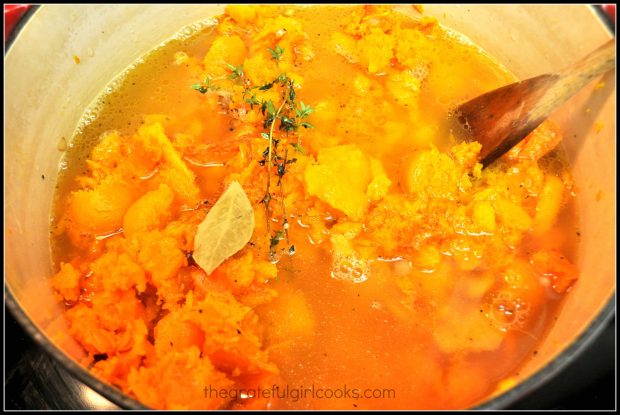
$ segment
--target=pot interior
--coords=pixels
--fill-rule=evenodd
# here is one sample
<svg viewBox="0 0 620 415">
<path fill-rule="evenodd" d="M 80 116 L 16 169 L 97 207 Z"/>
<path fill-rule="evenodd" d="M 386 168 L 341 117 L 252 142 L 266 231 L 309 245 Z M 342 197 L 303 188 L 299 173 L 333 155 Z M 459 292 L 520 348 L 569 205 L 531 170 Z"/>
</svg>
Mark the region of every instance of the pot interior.
<svg viewBox="0 0 620 415">
<path fill-rule="evenodd" d="M 142 55 L 177 32 L 183 26 L 203 20 L 222 11 L 223 5 L 119 5 L 114 7 L 99 5 L 77 6 L 41 6 L 26 24 L 5 56 L 6 74 L 5 202 L 6 280 L 9 304 L 41 342 L 48 347 L 52 344 L 76 362 L 84 355 L 81 348 L 67 335 L 61 309 L 52 292 L 49 223 L 56 178 L 63 153 L 84 111 L 108 82 Z M 535 381 L 497 401 L 491 402 L 491 406 L 504 405 L 551 374 L 603 325 L 602 315 L 613 311 L 612 301 L 615 288 L 615 79 L 613 72 L 603 77 L 604 87 L 595 88 L 596 80 L 551 117 L 560 124 L 565 134 L 564 144 L 569 155 L 578 192 L 577 201 L 581 242 L 578 249 L 580 279 L 567 299 L 553 326 L 537 351 L 506 387 L 519 384 L 547 366 L 546 373 L 538 374 Z M 441 23 L 467 36 L 519 77 L 524 78 L 564 67 L 612 37 L 590 7 L 574 5 L 521 6 L 427 5 L 425 13 L 437 17 Z M 99 383 L 76 364 L 70 368 L 91 385 Z M 110 396 L 112 388 L 96 387 Z M 408 14 L 411 7 L 396 6 Z M 562 359 L 555 358 L 572 347 Z M 112 399 L 119 400 L 121 394 L 113 394 Z M 588 334 L 575 342 L 590 327 Z M 77 65 L 74 56 L 81 57 Z"/>
</svg>

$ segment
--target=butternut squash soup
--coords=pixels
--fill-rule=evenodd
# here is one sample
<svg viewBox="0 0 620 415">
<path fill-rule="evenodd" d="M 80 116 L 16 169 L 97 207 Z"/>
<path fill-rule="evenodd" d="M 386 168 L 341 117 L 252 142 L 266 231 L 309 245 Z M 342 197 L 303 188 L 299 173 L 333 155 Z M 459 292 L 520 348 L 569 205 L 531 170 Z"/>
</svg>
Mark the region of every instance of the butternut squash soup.
<svg viewBox="0 0 620 415">
<path fill-rule="evenodd" d="M 80 123 L 61 170 L 52 224 L 56 273 L 52 280 L 60 302 L 64 302 L 71 335 L 88 353 L 83 363 L 94 375 L 154 409 L 426 409 L 471 407 L 510 387 L 521 365 L 533 354 L 558 312 L 561 301 L 576 279 L 574 196 L 569 168 L 559 147 L 562 132 L 549 120 L 503 158 L 484 170 L 478 162 L 479 143 L 460 141 L 451 130 L 450 113 L 459 103 L 515 80 L 514 76 L 475 45 L 417 10 L 411 18 L 382 6 L 233 6 L 189 35 L 177 36 L 143 57 L 112 83 Z"/>
</svg>

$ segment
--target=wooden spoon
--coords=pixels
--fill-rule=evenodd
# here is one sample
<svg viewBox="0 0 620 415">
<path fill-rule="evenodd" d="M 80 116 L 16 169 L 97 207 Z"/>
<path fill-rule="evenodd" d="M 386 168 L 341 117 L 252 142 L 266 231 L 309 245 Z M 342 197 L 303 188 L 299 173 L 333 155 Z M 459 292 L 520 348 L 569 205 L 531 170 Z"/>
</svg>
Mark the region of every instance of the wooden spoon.
<svg viewBox="0 0 620 415">
<path fill-rule="evenodd" d="M 555 110 L 595 77 L 615 67 L 615 39 L 608 42 L 563 71 L 542 75 L 502 87 L 484 94 L 460 105 L 455 112 L 456 118 L 464 129 L 467 141 L 479 141 L 483 145 L 479 158 L 484 167 L 487 166 L 512 148 L 544 121 Z"/>
</svg>

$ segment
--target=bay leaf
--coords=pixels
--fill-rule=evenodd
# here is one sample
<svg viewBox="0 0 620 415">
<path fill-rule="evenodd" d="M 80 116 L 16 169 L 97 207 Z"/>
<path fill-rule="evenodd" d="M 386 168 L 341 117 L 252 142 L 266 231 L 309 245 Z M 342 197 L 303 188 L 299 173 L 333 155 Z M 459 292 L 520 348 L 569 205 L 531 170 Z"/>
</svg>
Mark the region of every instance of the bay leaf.
<svg viewBox="0 0 620 415">
<path fill-rule="evenodd" d="M 254 213 L 249 200 L 241 185 L 237 182 L 233 181 L 211 209 L 198 227 L 195 237 L 193 257 L 196 263 L 209 275 L 225 260 L 243 248 L 250 241 L 254 228 Z"/>
</svg>

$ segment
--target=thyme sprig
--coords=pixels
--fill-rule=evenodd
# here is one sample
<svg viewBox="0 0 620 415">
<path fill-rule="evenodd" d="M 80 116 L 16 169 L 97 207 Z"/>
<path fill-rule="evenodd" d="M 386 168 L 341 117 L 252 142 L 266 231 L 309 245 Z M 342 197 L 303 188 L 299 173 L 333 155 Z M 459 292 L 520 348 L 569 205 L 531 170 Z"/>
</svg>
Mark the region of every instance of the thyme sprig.
<svg viewBox="0 0 620 415">
<path fill-rule="evenodd" d="M 268 83 L 250 88 L 250 90 L 255 89 L 262 91 L 271 90 L 274 86 L 279 85 L 285 88 L 282 93 L 283 104 L 288 102 L 288 108 L 290 111 L 279 112 L 276 116 L 275 106 L 271 100 L 263 101 L 259 101 L 254 93 L 250 98 L 245 99 L 245 103 L 249 103 L 252 109 L 256 105 L 260 105 L 262 115 L 266 116 L 263 125 L 265 129 L 270 128 L 272 122 L 279 119 L 279 125 L 278 130 L 288 133 L 298 130 L 299 127 L 310 128 L 314 128 L 314 126 L 305 120 L 308 116 L 314 112 L 313 108 L 301 101 L 298 108 L 295 101 L 296 95 L 294 81 L 286 76 L 282 73 L 279 77 Z M 248 91 L 245 96 L 249 95 Z"/>
<path fill-rule="evenodd" d="M 285 50 L 278 45 L 276 45 L 274 49 L 268 48 L 268 49 L 271 54 L 273 59 L 276 60 L 280 60 L 284 51 Z"/>
<path fill-rule="evenodd" d="M 226 65 L 231 69 L 231 73 L 228 78 L 232 80 L 236 79 L 240 79 L 244 77 L 243 65 L 236 66 L 229 64 Z"/>
<path fill-rule="evenodd" d="M 211 79 L 207 77 L 204 82 L 198 83 L 195 84 L 191 86 L 191 88 L 201 93 L 202 94 L 204 94 L 210 90 L 215 91 L 220 89 L 216 86 L 212 84 Z"/>
<path fill-rule="evenodd" d="M 282 101 L 277 110 L 272 100 L 258 101 L 253 93 L 250 99 L 244 100 L 252 106 L 260 105 L 261 114 L 264 116 L 263 127 L 269 131 L 261 133 L 262 137 L 268 140 L 269 144 L 263 153 L 263 159 L 258 163 L 268 166 L 267 188 L 263 201 L 265 205 L 267 221 L 267 228 L 270 235 L 270 252 L 272 259 L 275 257 L 276 249 L 281 240 L 286 240 L 288 254 L 292 256 L 295 252 L 295 247 L 291 245 L 288 231 L 289 226 L 284 199 L 283 178 L 286 172 L 287 165 L 296 162 L 296 158 L 288 159 L 288 148 L 284 148 L 284 157 L 280 155 L 279 148 L 280 140 L 273 135 L 277 132 L 288 135 L 296 131 L 301 127 L 312 128 L 313 126 L 305 120 L 315 110 L 301 101 L 299 108 L 296 102 L 295 82 L 283 73 L 271 82 L 251 88 L 266 91 L 279 86 L 281 90 Z M 283 220 L 281 229 L 271 235 L 271 218 L 270 203 L 273 198 L 271 191 L 271 169 L 275 165 L 278 178 L 278 184 L 282 208 Z M 293 148 L 304 155 L 305 151 L 297 136 L 297 142 L 290 143 Z"/>
<path fill-rule="evenodd" d="M 296 157 L 289 159 L 289 148 L 281 149 L 282 133 L 287 138 L 286 142 L 297 152 L 305 155 L 305 150 L 302 145 L 298 134 L 295 142 L 288 142 L 289 135 L 295 133 L 301 128 L 315 128 L 306 120 L 314 112 L 313 108 L 302 101 L 297 106 L 295 81 L 283 73 L 273 80 L 262 85 L 250 86 L 250 82 L 246 77 L 242 65 L 237 66 L 226 64 L 231 71 L 227 79 L 236 80 L 244 85 L 242 96 L 243 102 L 249 105 L 251 109 L 258 107 L 264 119 L 262 124 L 264 131 L 259 134 L 269 142 L 262 154 L 262 159 L 257 162 L 262 166 L 266 166 L 267 172 L 266 192 L 261 202 L 265 206 L 267 230 L 270 242 L 270 257 L 275 263 L 277 248 L 281 240 L 286 240 L 288 256 L 296 253 L 295 246 L 290 244 L 289 229 L 284 193 L 283 177 L 287 171 L 287 166 L 297 161 Z M 270 203 L 273 199 L 272 190 L 272 172 L 274 167 L 278 178 L 277 185 L 279 189 L 282 214 L 282 227 L 272 232 L 271 225 L 272 219 Z M 281 102 L 277 107 L 272 100 L 260 100 L 256 94 L 280 87 L 281 97 Z M 191 87 L 204 95 L 209 90 L 218 89 L 211 84 L 210 78 L 203 83 L 196 84 Z M 284 50 L 277 44 L 274 49 L 268 48 L 274 60 L 280 60 Z"/>
</svg>

